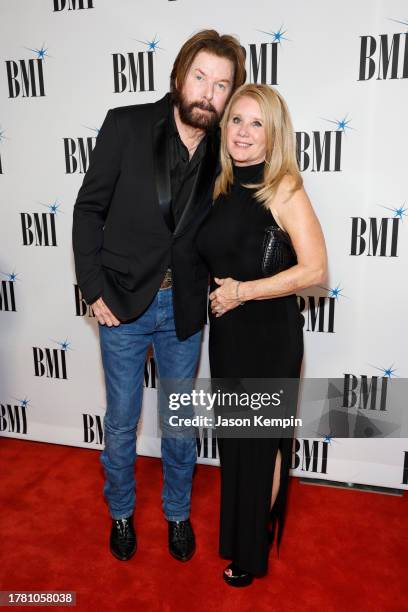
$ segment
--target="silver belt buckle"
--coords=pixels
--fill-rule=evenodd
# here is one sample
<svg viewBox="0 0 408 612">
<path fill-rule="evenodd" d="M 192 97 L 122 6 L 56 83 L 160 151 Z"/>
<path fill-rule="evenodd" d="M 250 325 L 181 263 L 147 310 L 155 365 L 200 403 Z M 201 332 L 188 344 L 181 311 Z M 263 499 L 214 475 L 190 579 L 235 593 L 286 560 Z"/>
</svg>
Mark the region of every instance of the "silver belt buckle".
<svg viewBox="0 0 408 612">
<path fill-rule="evenodd" d="M 170 268 L 169 267 L 166 271 L 160 286 L 160 289 L 166 289 L 172 287 L 172 272 Z"/>
</svg>

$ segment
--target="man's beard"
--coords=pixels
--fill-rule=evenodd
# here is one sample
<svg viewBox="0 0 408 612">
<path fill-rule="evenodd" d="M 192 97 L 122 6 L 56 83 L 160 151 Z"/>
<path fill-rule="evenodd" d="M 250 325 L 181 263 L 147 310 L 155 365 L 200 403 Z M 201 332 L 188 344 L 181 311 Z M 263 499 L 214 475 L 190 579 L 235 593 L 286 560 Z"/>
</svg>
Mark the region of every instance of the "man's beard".
<svg viewBox="0 0 408 612">
<path fill-rule="evenodd" d="M 173 93 L 174 103 L 177 105 L 182 122 L 192 127 L 208 131 L 215 127 L 219 122 L 221 118 L 214 107 L 210 102 L 201 102 L 197 101 L 193 102 L 187 102 L 184 97 L 183 94 L 177 91 Z M 197 109 L 208 111 L 204 114 L 197 112 Z"/>
</svg>

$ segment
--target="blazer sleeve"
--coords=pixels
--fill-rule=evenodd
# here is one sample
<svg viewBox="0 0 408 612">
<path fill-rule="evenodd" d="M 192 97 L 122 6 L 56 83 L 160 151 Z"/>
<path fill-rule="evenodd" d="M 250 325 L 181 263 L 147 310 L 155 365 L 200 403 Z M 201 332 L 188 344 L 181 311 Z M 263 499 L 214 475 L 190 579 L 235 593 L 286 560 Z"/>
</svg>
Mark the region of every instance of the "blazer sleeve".
<svg viewBox="0 0 408 612">
<path fill-rule="evenodd" d="M 121 159 L 121 148 L 114 111 L 110 109 L 107 114 L 97 137 L 96 144 L 91 154 L 89 166 L 80 189 L 74 206 L 72 236 L 76 277 L 83 296 L 87 303 L 91 304 L 103 294 L 103 275 L 100 256 L 103 240 L 104 225 L 116 183 L 120 173 Z"/>
</svg>

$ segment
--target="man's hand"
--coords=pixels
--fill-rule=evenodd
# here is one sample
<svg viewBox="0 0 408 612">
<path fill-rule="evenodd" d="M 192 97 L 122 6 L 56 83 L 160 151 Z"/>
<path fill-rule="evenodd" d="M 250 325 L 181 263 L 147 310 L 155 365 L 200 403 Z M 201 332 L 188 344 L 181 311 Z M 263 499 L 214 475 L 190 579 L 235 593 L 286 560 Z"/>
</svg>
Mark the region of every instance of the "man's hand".
<svg viewBox="0 0 408 612">
<path fill-rule="evenodd" d="M 105 323 L 108 327 L 115 326 L 119 326 L 120 322 L 114 315 L 104 302 L 102 298 L 97 299 L 91 306 L 96 317 L 98 321 L 101 325 L 105 325 Z"/>
</svg>

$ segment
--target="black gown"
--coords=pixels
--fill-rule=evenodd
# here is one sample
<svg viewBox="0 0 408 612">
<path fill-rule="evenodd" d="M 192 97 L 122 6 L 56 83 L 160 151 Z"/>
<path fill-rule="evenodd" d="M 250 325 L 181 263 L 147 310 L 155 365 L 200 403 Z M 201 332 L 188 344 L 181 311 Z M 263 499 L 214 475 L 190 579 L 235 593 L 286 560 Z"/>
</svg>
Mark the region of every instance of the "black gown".
<svg viewBox="0 0 408 612">
<path fill-rule="evenodd" d="M 218 438 L 221 472 L 220 555 L 234 561 L 243 570 L 259 576 L 267 573 L 269 548 L 268 530 L 278 524 L 277 542 L 278 552 L 283 530 L 287 491 L 292 452 L 292 438 Z M 299 378 L 303 352 L 303 340 L 302 321 L 295 294 L 272 299 L 249 301 L 217 318 L 210 312 L 209 357 L 212 378 L 222 379 L 243 378 Z M 214 277 L 222 278 L 231 277 L 239 281 L 255 280 L 263 277 L 261 269 L 264 229 L 273 223 L 272 213 L 254 198 L 254 190 L 243 187 L 241 183 L 255 183 L 261 179 L 264 167 L 262 163 L 252 166 L 234 167 L 234 182 L 229 194 L 218 197 L 209 215 L 200 229 L 197 239 L 197 246 L 201 256 L 207 263 L 211 276 L 211 291 L 216 288 Z M 280 488 L 271 513 L 270 507 L 275 458 L 279 447 L 282 455 Z"/>
</svg>

